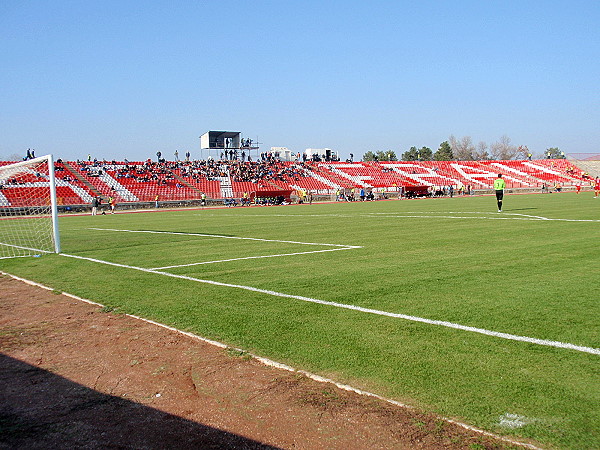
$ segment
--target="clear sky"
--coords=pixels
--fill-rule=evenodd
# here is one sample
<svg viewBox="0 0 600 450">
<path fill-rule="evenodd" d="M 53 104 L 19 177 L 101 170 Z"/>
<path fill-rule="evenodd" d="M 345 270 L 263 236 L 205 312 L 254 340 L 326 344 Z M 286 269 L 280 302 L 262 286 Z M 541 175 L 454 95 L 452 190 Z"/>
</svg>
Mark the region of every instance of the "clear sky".
<svg viewBox="0 0 600 450">
<path fill-rule="evenodd" d="M 527 145 L 536 155 L 553 146 L 567 152 L 600 153 L 600 0 L 570 0 L 341 1 L 307 0 L 297 2 L 252 0 L 158 1 L 104 0 L 0 1 L 0 159 L 34 148 L 37 155 L 49 153 L 67 160 L 87 157 L 137 160 L 155 156 L 158 149 L 170 160 L 175 150 L 200 157 L 199 136 L 209 130 L 241 131 L 245 137 L 258 138 L 266 151 L 272 146 L 285 146 L 297 152 L 309 148 L 333 148 L 345 159 L 352 152 L 358 160 L 367 151 L 394 150 L 398 156 L 412 146 L 436 148 L 452 134 L 491 144 L 507 134 L 514 145 Z"/>
</svg>

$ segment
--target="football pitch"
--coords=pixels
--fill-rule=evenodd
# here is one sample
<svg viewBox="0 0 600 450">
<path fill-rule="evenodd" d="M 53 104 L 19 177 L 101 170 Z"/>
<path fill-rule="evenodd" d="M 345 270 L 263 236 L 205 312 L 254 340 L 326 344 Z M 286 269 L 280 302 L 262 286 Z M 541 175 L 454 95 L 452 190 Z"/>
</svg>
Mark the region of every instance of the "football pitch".
<svg viewBox="0 0 600 450">
<path fill-rule="evenodd" d="M 242 208 L 180 210 L 59 218 L 63 255 L 0 260 L 1 270 L 117 309 L 181 329 L 301 369 L 502 435 L 559 448 L 600 448 L 600 200 L 587 192 L 538 195 L 506 195 L 503 213 L 498 213 L 492 196 Z"/>
</svg>

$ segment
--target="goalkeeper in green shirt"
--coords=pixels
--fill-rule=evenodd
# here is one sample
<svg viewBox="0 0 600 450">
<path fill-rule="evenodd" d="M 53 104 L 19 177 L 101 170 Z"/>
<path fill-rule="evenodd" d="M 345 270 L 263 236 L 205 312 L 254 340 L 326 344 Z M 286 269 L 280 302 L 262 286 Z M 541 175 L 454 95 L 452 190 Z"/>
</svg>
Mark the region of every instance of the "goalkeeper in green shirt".
<svg viewBox="0 0 600 450">
<path fill-rule="evenodd" d="M 497 202 L 498 208 L 498 212 L 502 212 L 502 206 L 504 191 L 506 183 L 505 182 L 502 178 L 502 174 L 498 174 L 498 178 L 494 181 L 494 188 L 496 195 Z"/>
</svg>

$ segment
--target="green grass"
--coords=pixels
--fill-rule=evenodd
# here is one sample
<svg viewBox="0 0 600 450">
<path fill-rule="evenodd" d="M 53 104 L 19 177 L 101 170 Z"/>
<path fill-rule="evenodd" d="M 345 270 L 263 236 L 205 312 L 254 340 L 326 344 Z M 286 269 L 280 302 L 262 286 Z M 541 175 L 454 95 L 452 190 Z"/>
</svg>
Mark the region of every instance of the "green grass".
<svg viewBox="0 0 600 450">
<path fill-rule="evenodd" d="M 94 230 L 90 227 L 187 233 L 360 246 L 356 249 L 270 258 L 240 260 L 167 269 L 169 273 L 438 320 L 507 333 L 600 348 L 599 322 L 600 268 L 598 249 L 600 230 L 600 202 L 589 194 L 507 195 L 504 214 L 495 213 L 495 198 L 485 197 L 239 209 L 199 210 L 60 218 L 63 252 L 142 268 L 327 249 L 321 246 L 173 234 L 132 233 Z M 0 260 L 0 269 L 98 302 L 122 312 L 138 314 L 239 348 L 347 383 L 498 433 L 561 448 L 600 448 L 600 356 L 515 341 L 234 288 L 213 285 L 55 255 L 43 257 Z M 499 424 L 506 413 L 524 417 L 525 426 L 513 430 Z M 523 215 L 592 221 L 527 220 Z"/>
</svg>

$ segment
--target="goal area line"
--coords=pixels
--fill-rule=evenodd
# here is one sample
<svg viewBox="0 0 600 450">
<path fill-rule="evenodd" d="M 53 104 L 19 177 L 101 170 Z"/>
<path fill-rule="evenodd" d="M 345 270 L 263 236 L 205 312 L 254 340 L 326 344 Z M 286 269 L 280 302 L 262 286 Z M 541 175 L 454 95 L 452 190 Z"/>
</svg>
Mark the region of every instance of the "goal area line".
<svg viewBox="0 0 600 450">
<path fill-rule="evenodd" d="M 110 231 L 115 232 L 138 233 L 161 234 L 180 236 L 186 236 L 243 240 L 249 241 L 281 243 L 299 245 L 335 247 L 323 250 L 314 250 L 310 251 L 275 254 L 250 256 L 224 259 L 220 260 L 206 261 L 157 267 L 151 268 L 151 270 L 161 270 L 185 267 L 190 267 L 202 265 L 228 262 L 246 260 L 293 256 L 336 251 L 357 249 L 364 248 L 361 246 L 355 246 L 342 244 L 320 243 L 316 243 L 296 241 L 258 238 L 210 234 L 181 232 L 150 230 L 138 230 L 118 229 L 91 227 L 89 229 L 100 231 Z"/>
<path fill-rule="evenodd" d="M 325 246 L 347 248 L 356 248 L 354 249 L 362 248 L 362 246 L 355 246 L 342 244 L 320 243 L 285 240 L 246 237 L 222 235 L 199 233 L 178 232 L 151 230 L 139 230 L 117 229 L 106 228 L 90 227 L 89 229 L 100 231 L 109 231 L 118 232 L 139 233 L 164 234 L 183 236 L 190 236 L 229 239 L 255 241 L 266 242 L 283 243 L 318 246 Z"/>
<path fill-rule="evenodd" d="M 237 261 L 255 259 L 273 258 L 277 257 L 292 256 L 320 253 L 337 251 L 348 250 L 354 249 L 349 247 L 343 247 L 345 248 L 340 248 L 320 250 L 301 252 L 278 254 L 233 258 L 221 260 L 207 261 L 192 263 L 159 267 L 152 268 L 151 270 L 162 270 L 176 268 L 197 266 L 202 265 Z"/>
</svg>

